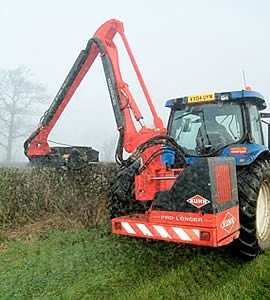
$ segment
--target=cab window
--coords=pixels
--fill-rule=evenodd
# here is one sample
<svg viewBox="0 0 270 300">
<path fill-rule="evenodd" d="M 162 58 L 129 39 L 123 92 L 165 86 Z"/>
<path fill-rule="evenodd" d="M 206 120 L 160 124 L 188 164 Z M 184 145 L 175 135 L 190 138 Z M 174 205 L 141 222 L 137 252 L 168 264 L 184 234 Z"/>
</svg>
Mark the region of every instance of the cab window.
<svg viewBox="0 0 270 300">
<path fill-rule="evenodd" d="M 251 128 L 251 132 L 254 144 L 263 144 L 262 134 L 261 129 L 260 118 L 259 113 L 256 106 L 254 105 L 250 105 L 249 108 L 249 112 Z"/>
</svg>

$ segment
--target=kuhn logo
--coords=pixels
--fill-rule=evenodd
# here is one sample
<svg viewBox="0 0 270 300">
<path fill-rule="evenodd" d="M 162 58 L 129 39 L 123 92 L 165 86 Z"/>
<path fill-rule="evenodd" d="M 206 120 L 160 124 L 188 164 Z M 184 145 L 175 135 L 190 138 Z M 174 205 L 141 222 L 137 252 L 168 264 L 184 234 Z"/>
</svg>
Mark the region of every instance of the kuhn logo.
<svg viewBox="0 0 270 300">
<path fill-rule="evenodd" d="M 196 195 L 191 198 L 186 201 L 197 208 L 200 208 L 206 205 L 211 202 L 209 200 L 199 195 Z"/>
<path fill-rule="evenodd" d="M 228 234 L 229 233 L 231 232 L 234 225 L 236 221 L 236 219 L 232 214 L 228 212 L 225 216 L 221 224 L 221 228 L 225 230 Z"/>
</svg>

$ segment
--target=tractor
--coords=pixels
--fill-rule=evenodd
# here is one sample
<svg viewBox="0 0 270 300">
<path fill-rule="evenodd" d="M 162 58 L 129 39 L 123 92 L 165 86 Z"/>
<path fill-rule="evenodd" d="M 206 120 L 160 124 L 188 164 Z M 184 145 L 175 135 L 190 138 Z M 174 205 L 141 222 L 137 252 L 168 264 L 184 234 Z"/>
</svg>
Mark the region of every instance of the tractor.
<svg viewBox="0 0 270 300">
<path fill-rule="evenodd" d="M 66 155 L 66 149 L 57 151 L 49 145 L 48 135 L 98 55 L 100 54 L 119 136 L 115 157 L 120 168 L 112 182 L 108 206 L 110 211 L 113 233 L 128 236 L 215 247 L 233 244 L 241 255 L 246 258 L 254 258 L 262 251 L 270 248 L 270 184 L 269 147 L 265 146 L 262 129 L 262 119 L 269 118 L 270 114 L 260 112 L 266 108 L 266 102 L 261 94 L 248 88 L 238 91 L 209 93 L 171 99 L 166 102 L 166 107 L 170 109 L 170 116 L 167 129 L 158 115 L 125 35 L 123 25 L 120 21 L 113 19 L 103 24 L 88 42 L 86 48 L 81 51 L 72 68 L 52 103 L 37 128 L 25 142 L 25 154 L 33 164 L 63 165 L 72 162 L 73 166 L 80 163 L 82 155 L 76 151 L 70 151 Z M 122 77 L 119 64 L 118 53 L 114 40 L 115 34 L 119 34 L 126 49 L 153 117 L 153 128 L 149 128 L 144 124 L 143 117 L 127 84 Z M 126 153 L 130 153 L 130 157 L 124 158 Z M 97 151 L 94 156 L 97 161 Z"/>
<path fill-rule="evenodd" d="M 170 115 L 167 128 L 169 136 L 173 138 L 183 151 L 185 167 L 182 161 L 177 158 L 172 147 L 167 146 L 161 155 L 161 159 L 170 175 L 165 178 L 161 176 L 147 178 L 150 184 L 156 183 L 163 184 L 162 180 L 171 180 L 172 184 L 169 188 L 160 188 L 150 205 L 145 209 L 129 199 L 137 199 L 146 192 L 145 181 L 141 181 L 139 175 L 141 167 L 132 166 L 121 170 L 112 190 L 112 204 L 113 231 L 120 234 L 212 246 L 220 246 L 233 243 L 234 247 L 246 258 L 254 258 L 260 251 L 270 248 L 270 178 L 269 147 L 265 146 L 262 128 L 262 119 L 269 118 L 270 114 L 259 112 L 266 108 L 266 102 L 260 93 L 248 89 L 239 91 L 205 94 L 171 99 L 166 102 L 166 107 L 170 109 Z M 137 198 L 133 192 L 134 181 L 136 186 Z M 129 188 L 125 185 L 129 178 Z M 145 207 L 150 203 L 143 201 Z M 126 202 L 123 206 L 123 198 Z M 129 217 L 120 217 L 124 215 Z"/>
</svg>

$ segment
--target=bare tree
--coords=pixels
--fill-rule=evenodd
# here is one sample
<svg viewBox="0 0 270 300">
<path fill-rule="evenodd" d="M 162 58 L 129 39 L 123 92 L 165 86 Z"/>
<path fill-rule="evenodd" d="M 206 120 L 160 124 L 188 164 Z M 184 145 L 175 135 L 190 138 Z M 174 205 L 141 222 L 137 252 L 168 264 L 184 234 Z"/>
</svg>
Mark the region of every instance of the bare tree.
<svg viewBox="0 0 270 300">
<path fill-rule="evenodd" d="M 48 98 L 46 94 L 46 90 L 43 86 L 32 81 L 30 71 L 25 67 L 17 67 L 19 68 L 8 70 L 0 70 L 0 147 L 4 149 L 5 153 L 5 160 L 8 164 L 12 158 L 12 151 L 15 140 L 21 137 L 26 137 L 29 133 L 32 117 L 33 116 L 40 113 L 40 104 L 46 102 Z"/>
</svg>

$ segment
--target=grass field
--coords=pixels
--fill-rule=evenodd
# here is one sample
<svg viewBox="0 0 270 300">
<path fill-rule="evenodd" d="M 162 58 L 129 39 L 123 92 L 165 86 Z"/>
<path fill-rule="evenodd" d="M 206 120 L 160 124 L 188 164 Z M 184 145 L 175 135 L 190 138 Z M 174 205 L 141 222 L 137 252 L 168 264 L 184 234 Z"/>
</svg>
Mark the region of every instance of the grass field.
<svg viewBox="0 0 270 300">
<path fill-rule="evenodd" d="M 170 243 L 149 241 L 111 235 L 108 228 L 87 230 L 79 229 L 71 231 L 49 230 L 41 232 L 26 238 L 9 240 L 3 237 L 0 241 L 0 299 L 165 299 L 270 299 L 270 253 L 265 253 L 252 262 L 244 263 L 230 256 L 226 248 L 220 249 L 199 248 Z"/>
</svg>

